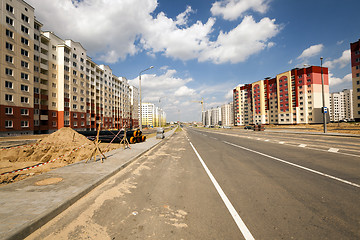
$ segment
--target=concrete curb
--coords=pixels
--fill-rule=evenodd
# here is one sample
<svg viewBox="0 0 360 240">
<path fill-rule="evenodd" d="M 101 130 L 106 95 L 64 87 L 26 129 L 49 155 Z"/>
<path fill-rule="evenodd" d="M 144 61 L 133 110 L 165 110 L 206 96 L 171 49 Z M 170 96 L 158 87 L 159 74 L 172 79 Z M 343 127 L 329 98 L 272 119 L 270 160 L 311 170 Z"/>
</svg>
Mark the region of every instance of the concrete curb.
<svg viewBox="0 0 360 240">
<path fill-rule="evenodd" d="M 40 216 L 36 219 L 35 219 L 27 225 L 20 228 L 13 233 L 9 236 L 4 239 L 13 240 L 24 239 L 45 224 L 55 217 L 68 208 L 77 201 L 98 186 L 119 172 L 140 157 L 151 150 L 161 145 L 165 144 L 168 140 L 170 138 L 175 134 L 176 128 L 169 132 L 168 131 L 169 135 L 152 146 L 146 149 L 134 156 L 129 159 L 113 171 L 97 180 L 89 186 L 83 190 L 75 194 L 66 200 L 62 202 L 59 206 L 46 212 Z M 117 149 L 106 153 L 106 156 L 109 156 L 113 152 L 117 150 Z M 85 160 L 80 162 L 74 164 L 78 164 L 84 162 Z M 74 165 L 72 164 L 67 166 Z"/>
</svg>

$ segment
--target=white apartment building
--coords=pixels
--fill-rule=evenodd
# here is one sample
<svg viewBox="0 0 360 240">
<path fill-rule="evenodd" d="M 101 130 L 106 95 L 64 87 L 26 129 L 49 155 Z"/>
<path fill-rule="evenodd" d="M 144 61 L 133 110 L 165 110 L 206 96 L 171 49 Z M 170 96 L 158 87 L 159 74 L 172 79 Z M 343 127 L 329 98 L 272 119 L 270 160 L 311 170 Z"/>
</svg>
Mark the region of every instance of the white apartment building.
<svg viewBox="0 0 360 240">
<path fill-rule="evenodd" d="M 354 119 L 353 108 L 353 90 L 351 89 L 344 89 L 343 91 L 339 92 L 331 93 L 330 96 L 330 106 L 329 110 L 330 116 L 330 121 L 335 122 L 337 122 L 345 120 L 350 120 Z"/>
<path fill-rule="evenodd" d="M 234 124 L 234 114 L 233 103 L 231 102 L 232 103 L 225 104 L 221 106 L 221 113 L 222 125 L 225 126 L 233 126 Z"/>
</svg>

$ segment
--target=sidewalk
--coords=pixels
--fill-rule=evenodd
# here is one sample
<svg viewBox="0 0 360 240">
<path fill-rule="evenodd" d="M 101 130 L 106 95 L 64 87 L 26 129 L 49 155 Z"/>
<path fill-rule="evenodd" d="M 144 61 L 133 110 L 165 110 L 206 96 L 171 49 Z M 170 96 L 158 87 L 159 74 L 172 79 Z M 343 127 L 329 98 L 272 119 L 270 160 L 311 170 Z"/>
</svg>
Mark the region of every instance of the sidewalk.
<svg viewBox="0 0 360 240">
<path fill-rule="evenodd" d="M 285 133 L 298 134 L 315 135 L 331 136 L 346 137 L 351 137 L 360 138 L 360 134 L 355 134 L 339 133 L 329 132 L 325 133 L 321 132 L 300 131 L 294 131 L 290 129 L 282 129 L 284 130 L 278 129 L 266 129 L 264 130 L 268 132 L 279 133 Z"/>
<path fill-rule="evenodd" d="M 120 148 L 112 151 L 105 154 L 107 158 L 104 163 L 91 161 L 87 163 L 83 161 L 73 164 L 39 175 L 6 186 L 0 187 L 0 239 L 23 239 L 67 208 L 83 196 L 125 167 L 137 158 L 161 142 L 163 140 L 153 137 L 146 140 L 146 142 L 131 145 L 131 149 L 126 149 Z M 36 183 L 43 180 L 52 180 L 62 180 L 53 184 L 38 186 Z M 175 129 L 165 133 L 165 140 L 175 132 Z"/>
</svg>

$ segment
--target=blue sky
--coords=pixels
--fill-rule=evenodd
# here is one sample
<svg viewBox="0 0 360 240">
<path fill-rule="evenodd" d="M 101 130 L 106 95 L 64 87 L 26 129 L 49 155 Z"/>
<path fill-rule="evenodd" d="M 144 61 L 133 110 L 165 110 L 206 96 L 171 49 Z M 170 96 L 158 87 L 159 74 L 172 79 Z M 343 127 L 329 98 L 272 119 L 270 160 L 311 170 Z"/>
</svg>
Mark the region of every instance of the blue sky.
<svg viewBox="0 0 360 240">
<path fill-rule="evenodd" d="M 137 86 L 139 72 L 151 66 L 155 68 L 145 72 L 142 78 L 143 101 L 155 103 L 166 111 L 168 120 L 199 121 L 201 114 L 201 104 L 192 102 L 204 98 L 206 109 L 218 106 L 231 101 L 231 90 L 239 84 L 251 83 L 306 64 L 320 65 L 320 56 L 324 57 L 324 65 L 330 68 L 330 92 L 340 91 L 345 88 L 352 88 L 349 44 L 360 39 L 359 22 L 360 1 L 356 0 L 337 1 L 333 0 L 214 0 L 210 1 L 198 0 L 84 0 L 80 1 L 62 0 L 27 0 L 35 9 L 35 15 L 44 25 L 43 30 L 52 31 L 63 39 L 71 39 L 81 43 L 96 63 L 109 65 L 115 75 L 126 77 L 132 85 Z"/>
</svg>

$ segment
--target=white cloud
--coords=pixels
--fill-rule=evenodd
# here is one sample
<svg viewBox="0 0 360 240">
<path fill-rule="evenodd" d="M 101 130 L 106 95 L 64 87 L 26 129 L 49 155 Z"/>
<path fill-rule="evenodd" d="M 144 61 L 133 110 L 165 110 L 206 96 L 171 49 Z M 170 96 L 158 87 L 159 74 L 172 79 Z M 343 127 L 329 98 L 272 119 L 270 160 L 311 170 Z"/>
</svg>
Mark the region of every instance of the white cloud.
<svg viewBox="0 0 360 240">
<path fill-rule="evenodd" d="M 216 41 L 217 42 L 211 42 L 208 48 L 204 49 L 199 58 L 199 61 L 208 61 L 210 60 L 215 63 L 219 64 L 227 62 L 235 63 L 242 62 L 249 58 L 251 55 L 255 54 L 268 47 L 274 45 L 266 42 L 271 38 L 278 34 L 280 27 L 276 25 L 274 19 L 264 18 L 258 23 L 254 20 L 252 16 L 246 16 L 238 26 L 227 33 L 221 31 Z"/>
<path fill-rule="evenodd" d="M 322 51 L 324 46 L 322 45 L 324 44 L 317 44 L 319 45 L 315 45 L 311 46 L 303 51 L 302 54 L 296 59 L 306 59 L 317 55 Z"/>
<path fill-rule="evenodd" d="M 331 68 L 329 69 L 334 68 L 338 66 L 339 68 L 343 68 L 349 65 L 351 60 L 351 51 L 349 50 L 345 50 L 340 58 L 332 60 L 326 61 L 323 65 L 326 67 Z"/>
<path fill-rule="evenodd" d="M 250 10 L 261 13 L 265 13 L 268 9 L 269 7 L 268 5 L 269 1 L 267 0 L 223 0 L 213 3 L 211 10 L 211 13 L 215 16 L 221 16 L 226 20 L 235 20 L 243 16 L 244 13 Z"/>
<path fill-rule="evenodd" d="M 62 38 L 78 41 L 87 49 L 90 56 L 108 63 L 115 63 L 120 59 L 124 60 L 128 56 L 134 55 L 145 50 L 147 55 L 154 57 L 159 53 L 171 58 L 186 61 L 192 59 L 196 59 L 200 61 L 211 61 L 215 63 L 237 63 L 245 60 L 250 56 L 275 45 L 270 39 L 279 33 L 280 27 L 275 21 L 265 17 L 257 23 L 251 16 L 246 16 L 239 25 L 228 32 L 220 32 L 219 36 L 214 35 L 215 18 L 210 18 L 204 23 L 195 19 L 194 23 L 189 25 L 189 16 L 195 12 L 189 6 L 174 19 L 169 18 L 163 11 L 154 17 L 153 13 L 157 6 L 157 0 L 140 0 L 134 1 L 114 0 L 110 1 L 96 0 L 77 1 L 67 0 L 28 0 L 29 4 L 35 7 L 36 18 L 44 24 L 43 30 L 50 30 Z M 239 14 L 249 9 L 259 12 L 265 12 L 268 6 L 268 0 L 243 0 L 236 1 L 217 2 L 218 6 L 227 8 L 232 4 L 241 10 L 237 10 Z M 209 39 L 218 39 L 213 42 Z"/>
<path fill-rule="evenodd" d="M 334 87 L 333 86 L 342 84 L 352 82 L 352 74 L 350 73 L 345 76 L 342 78 L 340 78 L 334 77 L 332 73 L 329 73 L 329 83 L 330 87 Z"/>
<path fill-rule="evenodd" d="M 228 100 L 232 100 L 233 98 L 233 90 L 231 90 L 233 89 L 229 90 L 225 96 L 225 99 Z"/>
</svg>

